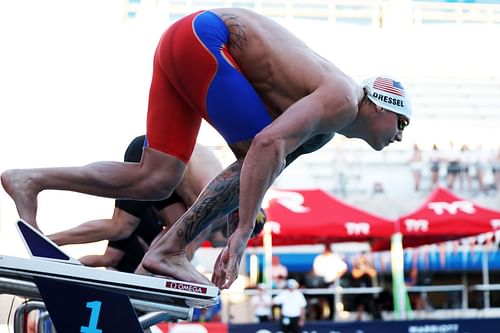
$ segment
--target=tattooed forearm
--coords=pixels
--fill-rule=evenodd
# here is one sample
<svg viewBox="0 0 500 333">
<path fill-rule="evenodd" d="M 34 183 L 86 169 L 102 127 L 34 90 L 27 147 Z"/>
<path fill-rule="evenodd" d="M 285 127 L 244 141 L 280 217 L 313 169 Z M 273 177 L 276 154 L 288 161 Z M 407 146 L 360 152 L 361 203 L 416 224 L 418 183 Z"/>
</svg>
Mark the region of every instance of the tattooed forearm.
<svg viewBox="0 0 500 333">
<path fill-rule="evenodd" d="M 227 224 L 227 237 L 229 238 L 236 229 L 238 227 L 239 221 L 239 211 L 234 211 L 236 212 L 231 213 L 228 219 Z"/>
<path fill-rule="evenodd" d="M 246 31 L 247 26 L 241 20 L 238 16 L 231 14 L 223 13 L 220 17 L 224 22 L 228 28 L 230 35 L 230 41 L 229 43 L 230 47 L 236 48 L 241 51 L 242 51 L 247 40 Z"/>
<path fill-rule="evenodd" d="M 179 237 L 183 237 L 187 243 L 193 240 L 202 230 L 216 219 L 232 212 L 238 207 L 239 203 L 240 175 L 242 162 L 236 161 L 211 181 L 207 187 L 203 191 L 193 206 L 185 213 L 181 219 L 186 226 L 185 232 L 177 234 Z"/>
</svg>

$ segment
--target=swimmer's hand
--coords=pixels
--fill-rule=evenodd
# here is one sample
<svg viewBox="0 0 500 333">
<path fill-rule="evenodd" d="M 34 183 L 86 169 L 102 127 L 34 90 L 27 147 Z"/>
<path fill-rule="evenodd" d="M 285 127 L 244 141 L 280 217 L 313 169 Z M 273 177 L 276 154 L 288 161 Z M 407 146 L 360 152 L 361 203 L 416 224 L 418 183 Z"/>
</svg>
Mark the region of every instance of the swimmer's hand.
<svg viewBox="0 0 500 333">
<path fill-rule="evenodd" d="M 250 235 L 246 232 L 236 229 L 232 235 L 229 238 L 227 246 L 222 250 L 217 259 L 214 267 L 214 271 L 212 277 L 212 282 L 221 289 L 225 289 L 229 288 L 238 276 L 238 272 L 242 257 L 249 239 Z"/>
</svg>

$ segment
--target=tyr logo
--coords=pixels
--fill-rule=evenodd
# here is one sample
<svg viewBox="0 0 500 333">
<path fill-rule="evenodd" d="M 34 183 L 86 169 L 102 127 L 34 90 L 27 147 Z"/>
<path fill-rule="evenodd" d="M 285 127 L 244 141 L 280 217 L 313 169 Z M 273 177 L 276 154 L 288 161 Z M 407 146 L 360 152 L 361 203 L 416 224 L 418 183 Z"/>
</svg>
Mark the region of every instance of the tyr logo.
<svg viewBox="0 0 500 333">
<path fill-rule="evenodd" d="M 407 219 L 404 221 L 406 228 L 407 232 L 427 232 L 428 230 L 429 225 L 429 221 L 424 219 Z"/>
<path fill-rule="evenodd" d="M 492 229 L 497 230 L 495 229 L 500 229 L 500 219 L 493 219 L 489 221 L 491 222 L 490 223 L 492 227 Z"/>
<path fill-rule="evenodd" d="M 368 223 L 364 222 L 346 222 L 345 225 L 346 231 L 348 235 L 369 235 L 370 233 L 370 226 Z"/>
<path fill-rule="evenodd" d="M 473 203 L 469 201 L 455 201 L 453 202 L 432 202 L 427 205 L 429 209 L 433 210 L 436 215 L 443 215 L 445 211 L 451 215 L 456 215 L 458 211 L 468 214 L 474 214 L 476 210 L 475 209 Z"/>
</svg>

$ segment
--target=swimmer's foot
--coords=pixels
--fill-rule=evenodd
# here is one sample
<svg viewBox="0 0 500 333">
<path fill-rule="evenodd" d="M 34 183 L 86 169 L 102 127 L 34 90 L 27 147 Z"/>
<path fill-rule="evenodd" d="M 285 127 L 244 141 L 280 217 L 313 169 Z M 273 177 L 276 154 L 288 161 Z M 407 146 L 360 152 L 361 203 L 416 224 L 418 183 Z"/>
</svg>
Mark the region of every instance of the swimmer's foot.
<svg viewBox="0 0 500 333">
<path fill-rule="evenodd" d="M 20 218 L 38 229 L 36 222 L 37 202 L 37 197 L 39 190 L 36 186 L 33 177 L 32 171 L 28 170 L 8 170 L 1 174 L 1 181 L 2 185 L 5 190 L 13 200 L 16 206 Z"/>
<path fill-rule="evenodd" d="M 159 275 L 177 280 L 206 285 L 212 285 L 209 279 L 197 270 L 187 259 L 185 254 L 180 252 L 175 253 L 158 255 L 150 251 L 144 258 L 142 262 L 142 267 L 150 273 Z"/>
</svg>

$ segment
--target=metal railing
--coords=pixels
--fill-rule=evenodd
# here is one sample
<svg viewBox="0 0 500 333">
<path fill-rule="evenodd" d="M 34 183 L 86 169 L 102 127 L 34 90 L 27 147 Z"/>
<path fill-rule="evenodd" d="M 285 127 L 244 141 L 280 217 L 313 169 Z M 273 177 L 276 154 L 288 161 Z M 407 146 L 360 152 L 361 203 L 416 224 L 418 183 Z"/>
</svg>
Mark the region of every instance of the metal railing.
<svg viewBox="0 0 500 333">
<path fill-rule="evenodd" d="M 45 311 L 46 309 L 44 303 L 39 301 L 30 300 L 20 304 L 17 308 L 14 315 L 14 320 L 13 325 L 14 329 L 14 333 L 24 333 L 28 331 L 26 326 L 27 322 L 27 317 L 29 313 L 35 310 Z M 41 319 L 38 326 L 38 331 L 36 332 L 42 333 L 46 332 L 44 323 Z"/>
<path fill-rule="evenodd" d="M 487 292 L 492 291 L 500 291 L 500 284 L 482 285 L 474 285 L 469 287 L 465 284 L 454 284 L 452 285 L 411 286 L 406 287 L 409 294 L 420 293 L 422 298 L 427 302 L 429 294 L 438 293 L 460 293 L 461 301 L 460 308 L 453 309 L 455 316 L 460 316 L 460 311 L 464 312 L 470 309 L 468 304 L 469 300 L 469 291 Z M 383 287 L 357 288 L 345 288 L 338 286 L 330 288 L 301 289 L 302 293 L 307 296 L 312 296 L 319 295 L 332 298 L 335 306 L 344 299 L 344 296 L 367 294 L 377 295 L 384 291 Z M 259 292 L 254 289 L 248 289 L 242 292 L 245 296 L 249 297 L 257 294 Z M 231 302 L 231 296 L 241 294 L 241 292 L 235 292 L 225 291 L 222 293 L 228 296 L 227 301 Z M 271 295 L 275 295 L 280 292 L 279 288 L 266 291 Z M 337 312 L 336 306 L 332 310 Z M 334 318 L 339 318 L 336 313 Z M 482 309 L 490 308 L 486 306 Z"/>
<path fill-rule="evenodd" d="M 424 301 L 428 304 L 428 294 L 438 292 L 461 292 L 461 308 L 465 310 L 468 308 L 468 294 L 466 286 L 462 285 L 437 285 L 435 286 L 408 286 L 407 289 L 408 293 L 416 292 L 420 293 Z"/>
<path fill-rule="evenodd" d="M 409 1 L 371 0 L 257 0 L 250 1 L 242 0 L 197 1 L 189 0 L 160 0 L 153 2 L 143 2 L 139 4 L 127 2 L 125 8 L 127 13 L 140 13 L 147 12 L 162 17 L 166 16 L 174 19 L 198 10 L 216 7 L 242 7 L 252 9 L 264 15 L 272 17 L 298 19 L 306 18 L 310 19 L 323 20 L 334 23 L 339 22 L 346 22 L 383 27 L 386 20 L 393 16 L 397 16 L 399 20 L 403 14 L 406 21 L 414 24 L 445 23 L 454 23 L 458 24 L 469 23 L 500 24 L 500 4 L 462 3 Z M 398 6 L 399 10 L 391 10 L 391 6 Z M 404 6 L 404 13 L 399 9 Z M 127 17 L 137 17 L 136 14 Z"/>
<path fill-rule="evenodd" d="M 492 291 L 500 291 L 500 284 L 477 284 L 479 285 L 474 285 L 470 287 L 471 292 L 472 291 L 481 292 L 483 293 L 483 300 L 484 304 L 483 305 L 485 309 L 489 309 L 491 306 L 490 299 L 490 295 Z"/>
</svg>

